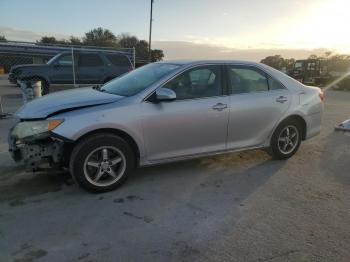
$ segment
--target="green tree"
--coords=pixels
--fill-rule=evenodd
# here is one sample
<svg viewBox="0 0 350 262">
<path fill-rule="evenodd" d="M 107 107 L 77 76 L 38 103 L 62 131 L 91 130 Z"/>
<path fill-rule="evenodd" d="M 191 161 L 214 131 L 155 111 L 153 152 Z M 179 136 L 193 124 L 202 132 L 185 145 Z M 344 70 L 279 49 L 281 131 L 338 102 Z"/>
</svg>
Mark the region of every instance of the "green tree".
<svg viewBox="0 0 350 262">
<path fill-rule="evenodd" d="M 0 42 L 3 41 L 1 42 L 5 42 L 8 40 L 4 37 L 6 36 L 0 35 Z"/>
<path fill-rule="evenodd" d="M 38 43 L 45 44 L 64 44 L 68 43 L 63 39 L 64 40 L 57 40 L 55 37 L 51 36 L 44 36 L 38 41 L 37 41 Z"/>
<path fill-rule="evenodd" d="M 279 55 L 275 55 L 273 56 L 269 56 L 261 60 L 261 63 L 263 63 L 272 67 L 278 70 L 281 70 L 284 66 L 284 59 Z"/>
<path fill-rule="evenodd" d="M 152 49 L 151 54 L 151 58 L 152 62 L 160 61 L 163 60 L 164 56 L 163 50 L 157 49 Z"/>
<path fill-rule="evenodd" d="M 93 29 L 85 34 L 85 36 L 83 39 L 83 43 L 86 45 L 94 46 L 107 47 L 118 47 L 117 38 L 110 30 L 101 28 L 102 27 L 98 27 L 98 28 Z"/>
<path fill-rule="evenodd" d="M 130 35 L 125 33 L 118 35 L 118 43 L 120 47 L 125 48 L 131 48 L 136 47 L 139 42 L 139 39 L 135 36 Z"/>
<path fill-rule="evenodd" d="M 83 44 L 80 38 L 72 36 L 70 36 L 69 43 L 73 45 L 81 45 Z"/>
<path fill-rule="evenodd" d="M 269 56 L 261 60 L 260 62 L 270 66 L 278 70 L 286 70 L 287 72 L 291 70 L 293 67 L 295 62 L 295 58 L 285 59 L 280 55 L 275 55 L 273 56 Z"/>
<path fill-rule="evenodd" d="M 37 42 L 44 44 L 58 44 L 85 45 L 102 47 L 123 48 L 135 48 L 136 56 L 136 61 L 143 63 L 147 63 L 149 59 L 149 47 L 148 42 L 144 40 L 140 40 L 135 36 L 131 35 L 127 33 L 122 33 L 116 37 L 110 30 L 99 27 L 87 32 L 82 39 L 74 36 L 70 36 L 69 40 L 58 40 L 52 36 L 44 36 Z M 161 61 L 164 57 L 163 50 L 155 49 L 151 51 L 151 62 Z"/>
<path fill-rule="evenodd" d="M 318 59 L 318 56 L 314 54 L 312 54 L 307 58 L 310 59 Z"/>
<path fill-rule="evenodd" d="M 123 33 L 125 34 L 120 34 L 118 37 L 119 42 L 119 47 L 126 48 L 135 48 L 136 56 L 136 60 L 143 63 L 148 62 L 149 58 L 149 46 L 148 42 L 144 40 L 140 40 L 135 36 L 130 35 Z M 164 57 L 164 55 L 163 50 L 155 49 L 151 51 L 151 62 L 161 61 Z"/>
<path fill-rule="evenodd" d="M 325 57 L 327 57 L 327 58 L 331 56 L 332 52 L 330 51 L 326 51 L 325 53 Z"/>
<path fill-rule="evenodd" d="M 39 41 L 39 43 L 48 44 L 57 44 L 58 42 L 55 37 L 43 36 Z"/>
</svg>

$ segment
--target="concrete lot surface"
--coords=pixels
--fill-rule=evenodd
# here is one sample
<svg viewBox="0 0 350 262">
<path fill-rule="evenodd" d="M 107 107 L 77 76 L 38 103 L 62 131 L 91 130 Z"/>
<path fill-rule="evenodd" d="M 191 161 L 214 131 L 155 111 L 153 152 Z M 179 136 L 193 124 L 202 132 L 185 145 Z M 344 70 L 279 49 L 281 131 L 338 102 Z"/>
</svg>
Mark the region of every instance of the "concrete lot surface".
<svg viewBox="0 0 350 262">
<path fill-rule="evenodd" d="M 334 125 L 350 117 L 350 93 L 329 90 L 326 94 L 325 112 L 321 135 L 303 143 L 298 153 L 288 161 L 274 161 L 264 151 L 254 151 L 230 154 L 184 162 L 140 169 L 118 190 L 103 194 L 89 194 L 79 189 L 66 173 L 44 172 L 31 174 L 23 172 L 23 167 L 14 165 L 7 152 L 6 136 L 12 120 L 0 120 L 0 261 L 28 262 L 33 261 L 269 261 L 350 261 L 350 136 L 334 132 Z M 0 81 L 0 94 L 5 95 L 8 111 L 19 106 L 18 90 Z"/>
</svg>

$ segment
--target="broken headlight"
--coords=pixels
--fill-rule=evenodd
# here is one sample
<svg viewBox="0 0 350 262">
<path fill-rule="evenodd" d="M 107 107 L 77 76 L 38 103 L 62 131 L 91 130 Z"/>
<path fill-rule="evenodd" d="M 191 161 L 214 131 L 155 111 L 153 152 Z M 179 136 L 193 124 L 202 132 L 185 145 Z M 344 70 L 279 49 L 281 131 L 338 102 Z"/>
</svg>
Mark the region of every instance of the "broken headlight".
<svg viewBox="0 0 350 262">
<path fill-rule="evenodd" d="M 40 137 L 38 138 L 44 137 L 49 134 L 49 131 L 53 130 L 63 122 L 63 119 L 55 119 L 51 120 L 28 121 L 19 122 L 14 128 L 12 132 L 12 136 L 17 138 L 18 139 L 23 139 L 31 137 Z"/>
</svg>

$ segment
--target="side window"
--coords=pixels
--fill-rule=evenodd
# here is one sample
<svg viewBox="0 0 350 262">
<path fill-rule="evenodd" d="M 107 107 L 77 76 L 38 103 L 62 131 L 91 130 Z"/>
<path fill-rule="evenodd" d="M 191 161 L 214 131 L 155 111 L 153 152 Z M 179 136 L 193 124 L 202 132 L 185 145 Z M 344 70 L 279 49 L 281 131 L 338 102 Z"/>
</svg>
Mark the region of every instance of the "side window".
<svg viewBox="0 0 350 262">
<path fill-rule="evenodd" d="M 205 66 L 201 67 L 197 67 L 189 70 L 183 73 L 179 76 L 167 83 L 164 87 L 171 89 L 175 92 L 177 96 L 177 100 L 200 98 L 222 95 L 221 74 L 221 70 L 220 66 Z"/>
<path fill-rule="evenodd" d="M 229 66 L 228 71 L 229 69 L 229 77 L 231 92 L 233 94 L 248 93 L 253 92 L 268 91 L 268 81 L 265 73 L 256 68 L 245 66 Z"/>
<path fill-rule="evenodd" d="M 79 57 L 78 62 L 78 66 L 83 67 L 93 67 L 100 66 L 104 65 L 103 61 L 98 54 L 80 54 Z"/>
<path fill-rule="evenodd" d="M 72 64 L 72 56 L 70 55 L 64 55 L 60 57 L 57 62 L 59 65 L 66 66 L 71 66 Z"/>
<path fill-rule="evenodd" d="M 131 65 L 129 60 L 126 56 L 122 55 L 114 54 L 107 54 L 106 56 L 109 61 L 115 66 L 129 66 Z"/>
<path fill-rule="evenodd" d="M 280 82 L 276 80 L 271 77 L 268 77 L 269 88 L 270 90 L 274 90 L 285 89 L 285 88 Z"/>
</svg>

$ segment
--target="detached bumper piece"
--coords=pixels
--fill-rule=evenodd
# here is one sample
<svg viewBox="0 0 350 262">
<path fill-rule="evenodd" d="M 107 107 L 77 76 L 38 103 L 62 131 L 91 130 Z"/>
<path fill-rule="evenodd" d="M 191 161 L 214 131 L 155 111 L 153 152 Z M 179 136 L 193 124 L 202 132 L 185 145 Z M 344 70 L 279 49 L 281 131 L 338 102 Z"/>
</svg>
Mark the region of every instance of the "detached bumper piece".
<svg viewBox="0 0 350 262">
<path fill-rule="evenodd" d="M 336 126 L 335 129 L 337 131 L 341 131 L 350 133 L 350 119 L 349 119 Z"/>
<path fill-rule="evenodd" d="M 12 145 L 9 150 L 13 159 L 17 162 L 23 161 L 26 167 L 27 171 L 34 171 L 38 170 L 41 164 L 47 163 L 53 165 L 61 163 L 62 156 L 63 152 L 63 142 L 57 140 L 50 139 L 43 141 L 37 141 L 36 143 L 32 143 L 18 144 L 14 141 L 9 145 Z"/>
</svg>

